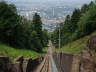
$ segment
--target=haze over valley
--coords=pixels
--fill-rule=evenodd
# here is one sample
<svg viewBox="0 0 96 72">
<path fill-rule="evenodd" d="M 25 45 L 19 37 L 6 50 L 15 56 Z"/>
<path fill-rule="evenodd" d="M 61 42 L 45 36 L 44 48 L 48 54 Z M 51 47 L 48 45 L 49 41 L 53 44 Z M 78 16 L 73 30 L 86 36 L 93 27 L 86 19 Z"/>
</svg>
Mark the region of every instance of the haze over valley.
<svg viewBox="0 0 96 72">
<path fill-rule="evenodd" d="M 68 16 L 68 14 L 71 15 L 71 14 L 75 8 L 80 8 L 84 3 L 88 3 L 93 0 L 73 0 L 67 1 L 69 0 L 65 1 L 67 0 L 26 0 L 28 1 L 24 0 L 5 0 L 10 3 L 14 3 L 16 5 L 18 13 L 19 14 L 28 18 L 28 19 L 32 19 L 34 13 L 36 13 L 40 14 L 41 17 L 43 22 L 43 28 L 50 30 L 54 30 L 54 29 L 58 23 L 63 22 L 67 14 Z"/>
</svg>

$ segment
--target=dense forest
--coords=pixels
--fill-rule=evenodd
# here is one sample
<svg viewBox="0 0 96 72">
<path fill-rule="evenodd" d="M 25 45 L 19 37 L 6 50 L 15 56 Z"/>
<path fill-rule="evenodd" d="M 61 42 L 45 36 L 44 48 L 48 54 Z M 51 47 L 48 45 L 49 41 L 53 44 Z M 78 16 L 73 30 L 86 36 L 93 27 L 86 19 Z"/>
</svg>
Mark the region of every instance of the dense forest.
<svg viewBox="0 0 96 72">
<path fill-rule="evenodd" d="M 48 42 L 48 35 L 47 30 L 42 30 L 42 23 L 40 15 L 39 16 L 36 12 L 34 15 L 32 20 L 29 20 L 22 16 L 18 15 L 17 10 L 15 6 L 16 5 L 10 4 L 5 3 L 7 2 L 0 2 L 0 42 L 4 43 L 13 47 L 20 49 L 29 49 L 39 52 L 43 51 L 42 50 L 42 48 L 46 47 Z M 51 40 L 52 40 L 54 45 L 57 47 L 58 47 L 59 39 L 58 40 L 59 36 L 58 34 L 59 32 L 59 28 L 60 28 L 61 40 L 61 46 L 63 46 L 75 40 L 80 39 L 80 38 L 85 36 L 95 31 L 96 29 L 96 4 L 93 2 L 89 3 L 91 4 L 85 4 L 79 9 L 75 9 L 72 15 L 67 15 L 66 18 L 63 23 L 60 24 L 60 27 L 58 27 L 56 29 L 51 35 Z"/>
<path fill-rule="evenodd" d="M 4 43 L 13 47 L 20 49 L 29 49 L 39 52 L 43 51 L 42 50 L 42 48 L 46 47 L 48 42 L 48 37 L 47 30 L 42 30 L 42 22 L 40 17 L 36 12 L 34 15 L 32 20 L 27 20 L 25 17 L 18 15 L 15 5 L 11 4 L 7 4 L 6 2 L 0 2 L 0 42 Z"/>
<path fill-rule="evenodd" d="M 59 35 L 59 28 L 60 30 L 61 38 L 60 43 L 61 41 L 61 47 L 71 42 L 79 39 L 85 36 L 90 34 L 95 31 L 96 31 L 96 4 L 93 2 L 89 3 L 91 4 L 85 4 L 79 9 L 75 9 L 72 15 L 67 15 L 65 20 L 63 24 L 62 22 L 59 27 L 57 27 L 55 31 L 52 33 L 51 38 L 55 46 L 58 48 L 59 38 L 58 40 L 59 36 L 58 33 Z"/>
</svg>

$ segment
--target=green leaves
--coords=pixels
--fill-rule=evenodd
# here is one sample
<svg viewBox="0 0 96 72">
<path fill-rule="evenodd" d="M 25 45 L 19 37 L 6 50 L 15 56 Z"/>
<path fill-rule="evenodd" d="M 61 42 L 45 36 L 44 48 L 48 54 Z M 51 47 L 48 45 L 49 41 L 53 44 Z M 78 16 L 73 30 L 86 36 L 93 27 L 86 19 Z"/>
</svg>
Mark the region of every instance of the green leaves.
<svg viewBox="0 0 96 72">
<path fill-rule="evenodd" d="M 42 22 L 40 16 L 36 13 L 34 16 L 32 22 L 31 20 L 27 20 L 27 19 L 23 17 L 18 15 L 17 12 L 16 7 L 12 4 L 7 4 L 3 2 L 0 2 L 0 41 L 1 41 L 10 45 L 16 48 L 21 48 L 30 49 L 34 50 L 38 52 L 41 52 L 43 47 L 47 46 L 47 41 L 46 43 L 47 39 L 47 35 L 46 33 L 48 32 L 43 32 L 42 29 Z"/>
<path fill-rule="evenodd" d="M 87 34 L 89 34 L 96 30 L 96 5 L 92 5 L 94 6 L 91 6 L 89 10 L 82 16 L 78 24 L 79 29 L 78 30 L 82 32 L 81 35 L 83 36 Z M 83 32 L 84 32 L 84 33 L 83 34 Z"/>
<path fill-rule="evenodd" d="M 84 4 L 81 9 L 76 9 L 74 10 L 72 15 L 71 16 L 67 15 L 65 20 L 62 26 L 60 26 L 61 32 L 61 46 L 63 46 L 71 42 L 87 35 L 95 31 L 96 29 L 96 4 L 92 2 L 89 4 Z M 55 44 L 54 44 L 57 48 L 58 46 L 58 28 L 57 28 L 52 35 L 53 44 L 55 39 Z"/>
</svg>

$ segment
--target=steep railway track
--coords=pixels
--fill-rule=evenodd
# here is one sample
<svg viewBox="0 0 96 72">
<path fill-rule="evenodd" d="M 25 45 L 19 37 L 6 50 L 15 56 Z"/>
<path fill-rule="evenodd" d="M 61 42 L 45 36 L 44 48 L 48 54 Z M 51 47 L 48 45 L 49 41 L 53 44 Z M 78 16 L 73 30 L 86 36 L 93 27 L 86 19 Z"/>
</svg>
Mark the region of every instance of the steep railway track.
<svg viewBox="0 0 96 72">
<path fill-rule="evenodd" d="M 52 45 L 51 41 L 49 41 L 48 50 L 46 54 L 47 55 L 45 55 L 43 60 L 39 66 L 36 70 L 35 72 L 58 72 L 57 69 L 57 68 L 52 56 Z"/>
<path fill-rule="evenodd" d="M 50 72 L 49 69 L 49 65 L 50 67 L 49 62 L 49 57 L 50 56 L 46 55 L 44 63 L 40 71 L 41 72 Z"/>
</svg>

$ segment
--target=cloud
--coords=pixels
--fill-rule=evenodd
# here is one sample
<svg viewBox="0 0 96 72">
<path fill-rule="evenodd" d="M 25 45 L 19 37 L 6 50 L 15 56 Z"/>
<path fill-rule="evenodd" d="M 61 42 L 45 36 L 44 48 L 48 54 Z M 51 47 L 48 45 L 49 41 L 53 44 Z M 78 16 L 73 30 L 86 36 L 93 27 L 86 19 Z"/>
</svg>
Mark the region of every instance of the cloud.
<svg viewBox="0 0 96 72">
<path fill-rule="evenodd" d="M 25 2 L 29 1 L 27 2 L 39 2 L 42 1 L 40 2 L 45 1 L 61 1 L 74 2 L 80 2 L 80 1 L 84 2 L 89 1 L 93 1 L 91 0 L 6 0 L 4 1 L 16 2 L 21 2 L 21 1 Z"/>
<path fill-rule="evenodd" d="M 26 1 L 26 3 L 31 2 L 51 2 L 62 1 L 72 3 L 70 2 L 75 3 L 86 3 L 94 0 L 4 0 L 6 1 L 14 3 L 17 2 L 23 3 L 21 2 L 25 3 Z"/>
</svg>

